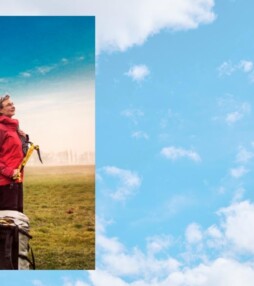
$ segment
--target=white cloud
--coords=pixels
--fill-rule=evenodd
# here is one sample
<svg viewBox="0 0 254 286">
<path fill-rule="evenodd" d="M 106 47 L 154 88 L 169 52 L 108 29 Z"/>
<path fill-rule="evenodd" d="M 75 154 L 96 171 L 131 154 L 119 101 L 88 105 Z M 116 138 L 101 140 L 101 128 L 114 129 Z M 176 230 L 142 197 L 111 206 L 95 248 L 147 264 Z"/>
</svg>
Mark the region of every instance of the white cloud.
<svg viewBox="0 0 254 286">
<path fill-rule="evenodd" d="M 203 235 L 202 237 L 202 233 L 200 225 L 196 224 L 197 223 L 193 223 L 189 225 L 188 226 L 185 233 L 186 239 L 188 243 L 193 244 L 201 242 Z"/>
<path fill-rule="evenodd" d="M 68 64 L 73 63 L 76 61 L 80 61 L 84 59 L 84 57 L 81 57 L 77 58 L 72 58 L 66 59 L 68 58 L 63 58 L 59 61 L 51 64 L 49 65 L 40 66 L 36 66 L 26 71 L 20 72 L 19 75 L 24 78 L 28 78 L 32 76 L 44 76 L 50 72 L 56 69 L 61 68 Z"/>
<path fill-rule="evenodd" d="M 243 116 L 243 114 L 238 111 L 234 111 L 236 112 L 232 112 L 226 115 L 226 119 L 225 119 L 228 124 L 231 124 L 236 122 L 240 120 Z"/>
<path fill-rule="evenodd" d="M 107 0 L 109 1 L 93 0 L 74 0 L 70 6 L 68 0 L 64 0 L 60 1 L 56 0 L 32 0 L 23 0 L 22 3 L 18 0 L 3 1 L 0 5 L 1 15 L 96 15 L 96 33 L 97 53 L 107 50 L 117 50 L 124 51 L 134 45 L 140 45 L 144 43 L 147 38 L 159 32 L 163 29 L 180 30 L 196 29 L 199 25 L 211 23 L 215 20 L 215 15 L 213 11 L 214 4 L 214 0 L 166 0 L 141 0 L 137 1 L 133 0 L 125 1 Z"/>
<path fill-rule="evenodd" d="M 224 62 L 219 66 L 218 71 L 220 76 L 228 75 L 226 76 L 228 76 L 232 74 L 235 70 L 236 69 L 234 65 L 229 61 L 226 61 Z"/>
<path fill-rule="evenodd" d="M 148 256 L 153 255 L 160 252 L 168 249 L 173 243 L 173 239 L 171 236 L 167 235 L 159 235 L 161 236 L 155 235 L 157 236 L 148 237 L 147 240 L 147 244 Z"/>
<path fill-rule="evenodd" d="M 90 280 L 91 280 L 93 286 L 103 286 L 107 285 L 118 286 L 127 286 L 130 284 L 124 281 L 120 278 L 114 275 L 113 275 L 109 272 L 102 270 L 98 269 L 95 271 L 89 271 Z"/>
<path fill-rule="evenodd" d="M 148 0 L 142 0 L 138 1 L 132 0 L 127 2 L 123 1 L 108 1 L 104 5 L 100 3 L 102 7 L 99 10 L 96 2 L 93 6 L 92 9 L 98 20 L 98 34 L 97 32 L 98 51 L 103 50 L 119 50 L 123 51 L 134 45 L 142 45 L 148 37 L 157 33 L 162 29 L 183 30 L 197 28 L 202 23 L 210 23 L 216 18 L 212 10 L 214 3 L 212 0 L 200 0 L 194 2 L 190 0 L 182 0 L 174 1 L 170 0 L 166 1 Z M 109 16 L 106 11 L 109 11 L 114 14 L 114 18 Z"/>
<path fill-rule="evenodd" d="M 104 234 L 106 230 L 106 228 L 107 226 L 112 224 L 114 222 L 111 220 L 107 220 L 101 217 L 97 216 L 96 217 L 96 234 Z"/>
<path fill-rule="evenodd" d="M 121 169 L 117 167 L 113 166 L 106 166 L 101 169 L 101 171 L 105 174 L 118 180 L 117 185 L 111 192 L 110 196 L 115 200 L 119 201 L 123 201 L 127 199 L 130 196 L 134 194 L 140 186 L 141 184 L 141 177 L 136 173 L 132 171 L 124 169 Z"/>
<path fill-rule="evenodd" d="M 136 247 L 128 249 L 120 242 L 118 238 L 112 237 L 107 237 L 105 233 L 97 233 L 96 244 L 97 242 L 97 249 L 100 254 L 97 265 L 97 268 L 105 270 L 109 273 L 112 273 L 115 277 L 130 276 L 132 277 L 137 275 L 148 278 L 158 277 L 159 278 L 172 271 L 177 270 L 180 264 L 177 260 L 167 255 L 163 260 L 156 257 L 156 255 L 164 254 L 172 244 L 172 240 L 171 236 L 163 235 L 159 235 L 147 238 L 147 248 L 145 252 Z"/>
<path fill-rule="evenodd" d="M 222 209 L 217 213 L 223 217 L 223 221 L 222 223 L 225 233 L 226 238 L 233 243 L 235 248 L 239 251 L 242 251 L 246 253 L 254 253 L 254 243 L 253 245 L 254 237 L 254 233 L 252 227 L 254 224 L 254 205 L 248 201 L 244 201 L 240 202 L 234 203 L 230 206 Z"/>
<path fill-rule="evenodd" d="M 101 232 L 97 232 L 97 248 L 98 252 L 97 267 L 95 271 L 89 271 L 89 283 L 93 286 L 111 285 L 118 286 L 184 286 L 188 285 L 203 286 L 223 286 L 227 285 L 238 286 L 252 286 L 254 277 L 254 259 L 248 255 L 246 259 L 242 259 L 242 254 L 250 255 L 254 253 L 254 233 L 251 226 L 254 225 L 254 204 L 248 201 L 242 201 L 233 203 L 227 207 L 219 209 L 216 214 L 218 215 L 219 219 L 218 223 L 210 226 L 206 229 L 202 230 L 202 226 L 195 222 L 187 226 L 185 233 L 185 239 L 178 238 L 176 239 L 169 235 L 155 235 L 147 238 L 147 244 L 146 249 L 141 250 L 137 246 L 127 248 L 117 237 L 108 237 L 105 231 Z M 177 241 L 181 246 L 185 245 L 188 251 L 195 257 L 197 250 L 201 260 L 196 264 L 189 265 L 183 260 L 170 255 L 171 252 L 170 247 L 176 247 Z M 179 252 L 176 256 L 183 257 Z M 202 248 L 197 247 L 202 243 Z"/>
<path fill-rule="evenodd" d="M 139 139 L 147 139 L 145 140 L 149 139 L 149 137 L 147 133 L 143 131 L 136 131 L 134 132 L 133 132 L 131 136 L 134 138 Z"/>
<path fill-rule="evenodd" d="M 125 74 L 130 77 L 135 81 L 139 81 L 137 82 L 144 80 L 150 73 L 150 71 L 146 65 L 136 65 L 132 67 L 131 67 L 127 73 Z"/>
<path fill-rule="evenodd" d="M 248 151 L 244 148 L 240 146 L 239 149 L 239 150 L 236 157 L 236 162 L 242 163 L 246 163 L 250 161 L 253 157 L 254 155 L 253 153 Z"/>
<path fill-rule="evenodd" d="M 240 102 L 235 99 L 232 95 L 227 95 L 222 98 L 218 98 L 218 105 L 223 115 L 216 118 L 223 118 L 228 125 L 230 125 L 234 124 L 248 115 L 251 111 L 251 105 L 247 102 Z"/>
<path fill-rule="evenodd" d="M 55 66 L 57 65 L 53 65 L 49 66 L 41 66 L 36 68 L 36 69 L 38 72 L 39 73 L 43 75 L 47 74 L 48 73 L 57 67 Z"/>
<path fill-rule="evenodd" d="M 234 64 L 230 61 L 224 61 L 218 68 L 219 77 L 220 76 L 229 76 L 235 72 L 237 71 L 241 71 L 245 73 L 248 73 L 252 71 L 253 69 L 253 62 L 251 61 L 245 60 L 241 60 L 238 64 Z"/>
<path fill-rule="evenodd" d="M 240 167 L 232 168 L 230 171 L 230 175 L 235 178 L 239 178 L 246 174 L 247 172 L 248 174 L 248 170 L 243 166 L 238 166 Z"/>
<path fill-rule="evenodd" d="M 251 71 L 252 71 L 253 67 L 253 63 L 252 61 L 242 60 L 239 65 L 239 68 L 243 70 L 243 71 L 247 73 Z"/>
<path fill-rule="evenodd" d="M 147 249 L 142 251 L 137 247 L 129 249 L 115 237 L 111 238 L 107 237 L 105 232 L 96 234 L 104 238 L 97 240 L 99 254 L 97 262 L 97 270 L 93 271 L 89 271 L 89 279 L 93 286 L 107 285 L 104 283 L 111 283 L 111 285 L 138 286 L 183 286 L 187 285 L 204 286 L 223 286 L 227 285 L 238 286 L 246 285 L 252 286 L 254 277 L 254 268 L 252 259 L 245 261 L 237 259 L 237 255 L 253 253 L 254 249 L 253 243 L 254 239 L 254 234 L 251 227 L 254 223 L 254 204 L 247 201 L 242 202 L 234 203 L 225 208 L 221 208 L 217 213 L 220 219 L 218 225 L 214 224 L 204 230 L 195 222 L 187 226 L 185 239 L 180 241 L 181 246 L 185 242 L 188 249 L 195 256 L 198 250 L 202 260 L 194 265 L 187 265 L 179 260 L 169 255 L 170 251 L 170 247 L 175 247 L 175 240 L 169 235 L 156 235 L 147 238 Z M 189 248 L 190 245 L 195 246 L 203 242 L 203 248 Z M 211 259 L 215 250 L 219 250 L 214 259 Z M 107 241 L 102 248 L 101 241 Z"/>
<path fill-rule="evenodd" d="M 177 159 L 186 157 L 187 158 L 197 162 L 201 161 L 201 158 L 198 153 L 195 152 L 191 150 L 187 150 L 182 148 L 179 148 L 172 146 L 168 147 L 165 147 L 161 150 L 161 154 L 167 158 L 173 160 L 177 160 Z"/>
<path fill-rule="evenodd" d="M 166 278 L 162 279 L 155 277 L 151 280 L 140 279 L 136 279 L 132 282 L 127 282 L 111 273 L 101 270 L 89 271 L 89 276 L 93 286 L 103 286 L 107 285 L 122 286 L 189 286 L 243 286 L 253 286 L 254 270 L 252 266 L 246 263 L 242 263 L 226 258 L 219 258 L 208 264 L 201 264 L 192 268 L 187 267 L 181 271 L 172 271 Z"/>
<path fill-rule="evenodd" d="M 100 248 L 108 253 L 113 254 L 118 254 L 124 251 L 124 246 L 119 241 L 117 238 L 108 238 L 105 236 L 101 234 L 100 233 L 97 237 L 96 242 L 98 247 L 100 247 Z"/>
<path fill-rule="evenodd" d="M 161 286 L 167 286 L 165 285 L 176 286 L 194 285 L 197 286 L 224 286 L 228 285 L 233 286 L 242 286 L 240 285 L 251 286 L 252 284 L 252 280 L 254 277 L 254 269 L 250 265 L 242 263 L 233 260 L 222 258 L 220 258 L 209 264 L 201 264 L 196 267 L 192 268 L 187 268 L 181 272 L 177 272 L 170 274 L 164 282 L 159 284 Z"/>
<path fill-rule="evenodd" d="M 25 78 L 27 78 L 31 77 L 31 73 L 29 72 L 21 72 L 20 75 Z"/>
<path fill-rule="evenodd" d="M 214 225 L 210 226 L 207 230 L 207 235 L 215 239 L 219 239 L 222 238 L 222 234 L 221 232 L 216 225 Z"/>
</svg>

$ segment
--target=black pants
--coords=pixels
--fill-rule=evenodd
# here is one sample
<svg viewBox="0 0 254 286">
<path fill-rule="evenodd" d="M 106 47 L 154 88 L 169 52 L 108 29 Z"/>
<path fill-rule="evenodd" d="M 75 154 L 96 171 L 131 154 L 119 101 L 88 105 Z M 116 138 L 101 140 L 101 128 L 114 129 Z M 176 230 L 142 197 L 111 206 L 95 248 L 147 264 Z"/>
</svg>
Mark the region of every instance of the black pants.
<svg viewBox="0 0 254 286">
<path fill-rule="evenodd" d="M 21 212 L 23 212 L 23 184 L 21 183 L 16 183 L 12 184 L 4 186 L 0 186 L 0 210 L 15 210 Z"/>
</svg>

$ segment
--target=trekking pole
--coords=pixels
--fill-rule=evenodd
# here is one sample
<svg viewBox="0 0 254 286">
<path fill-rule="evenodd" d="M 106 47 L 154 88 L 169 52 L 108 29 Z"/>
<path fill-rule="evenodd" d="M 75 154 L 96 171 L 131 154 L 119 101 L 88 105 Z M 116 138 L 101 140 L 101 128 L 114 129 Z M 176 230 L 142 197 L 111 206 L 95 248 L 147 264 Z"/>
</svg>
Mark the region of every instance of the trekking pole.
<svg viewBox="0 0 254 286">
<path fill-rule="evenodd" d="M 43 163 L 41 158 L 39 146 L 37 145 L 35 145 L 31 142 L 27 142 L 31 145 L 30 146 L 26 154 L 18 168 L 18 172 L 17 173 L 13 178 L 15 180 L 21 181 L 21 173 L 23 170 L 25 166 L 32 154 L 34 150 L 36 150 L 38 155 L 38 157 L 41 163 Z"/>
</svg>

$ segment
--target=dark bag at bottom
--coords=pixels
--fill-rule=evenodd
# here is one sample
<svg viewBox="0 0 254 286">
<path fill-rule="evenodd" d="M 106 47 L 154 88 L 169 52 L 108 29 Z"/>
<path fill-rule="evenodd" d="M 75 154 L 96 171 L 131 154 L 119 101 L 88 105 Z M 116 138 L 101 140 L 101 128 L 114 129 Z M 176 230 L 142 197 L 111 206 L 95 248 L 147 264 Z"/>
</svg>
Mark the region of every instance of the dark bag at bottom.
<svg viewBox="0 0 254 286">
<path fill-rule="evenodd" d="M 33 253 L 31 247 L 30 249 L 29 241 L 32 237 L 29 233 L 29 220 L 27 216 L 22 213 L 15 211 L 10 211 L 0 211 L 0 269 L 6 269 L 4 270 L 12 269 L 27 270 L 31 269 L 35 269 L 35 265 Z M 30 255 L 32 259 L 28 259 Z M 28 254 L 31 252 L 31 255 Z"/>
</svg>

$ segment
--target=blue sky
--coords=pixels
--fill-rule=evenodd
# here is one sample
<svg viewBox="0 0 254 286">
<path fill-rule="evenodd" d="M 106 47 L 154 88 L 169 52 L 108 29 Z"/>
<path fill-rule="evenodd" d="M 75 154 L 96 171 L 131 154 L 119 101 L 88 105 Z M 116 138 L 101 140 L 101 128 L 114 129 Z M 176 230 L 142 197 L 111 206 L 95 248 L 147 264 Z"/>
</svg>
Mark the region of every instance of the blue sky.
<svg viewBox="0 0 254 286">
<path fill-rule="evenodd" d="M 96 271 L 38 271 L 25 274 L 16 273 L 10 278 L 23 280 L 26 285 L 41 286 L 55 285 L 72 286 L 99 286 L 103 285 L 126 286 L 206 285 L 210 286 L 241 285 L 253 285 L 254 274 L 253 245 L 254 206 L 253 187 L 254 134 L 253 129 L 253 95 L 254 73 L 252 14 L 254 4 L 250 1 L 229 0 L 221 1 L 204 0 L 198 1 L 183 0 L 173 1 L 107 1 L 75 1 L 75 6 L 66 8 L 66 1 L 56 2 L 23 1 L 23 6 L 17 6 L 16 11 L 11 11 L 11 5 L 18 2 L 13 0 L 3 7 L 3 13 L 32 14 L 50 14 L 96 15 L 96 178 L 97 244 Z M 11 281 L 3 271 L 3 281 Z"/>
<path fill-rule="evenodd" d="M 36 17 L 25 17 L 14 16 L 0 18 L 2 51 L 0 62 L 2 68 L 0 76 L 1 85 L 0 90 L 1 94 L 10 93 L 17 109 L 16 116 L 20 121 L 21 128 L 27 132 L 32 140 L 38 142 L 44 152 L 55 152 L 73 149 L 74 152 L 94 151 L 94 86 L 95 64 L 95 28 L 94 17 L 76 17 L 68 16 L 50 17 L 46 16 Z M 90 130 L 85 134 L 78 134 L 80 129 Z M 73 129 L 71 133 L 66 134 L 66 128 Z"/>
</svg>

